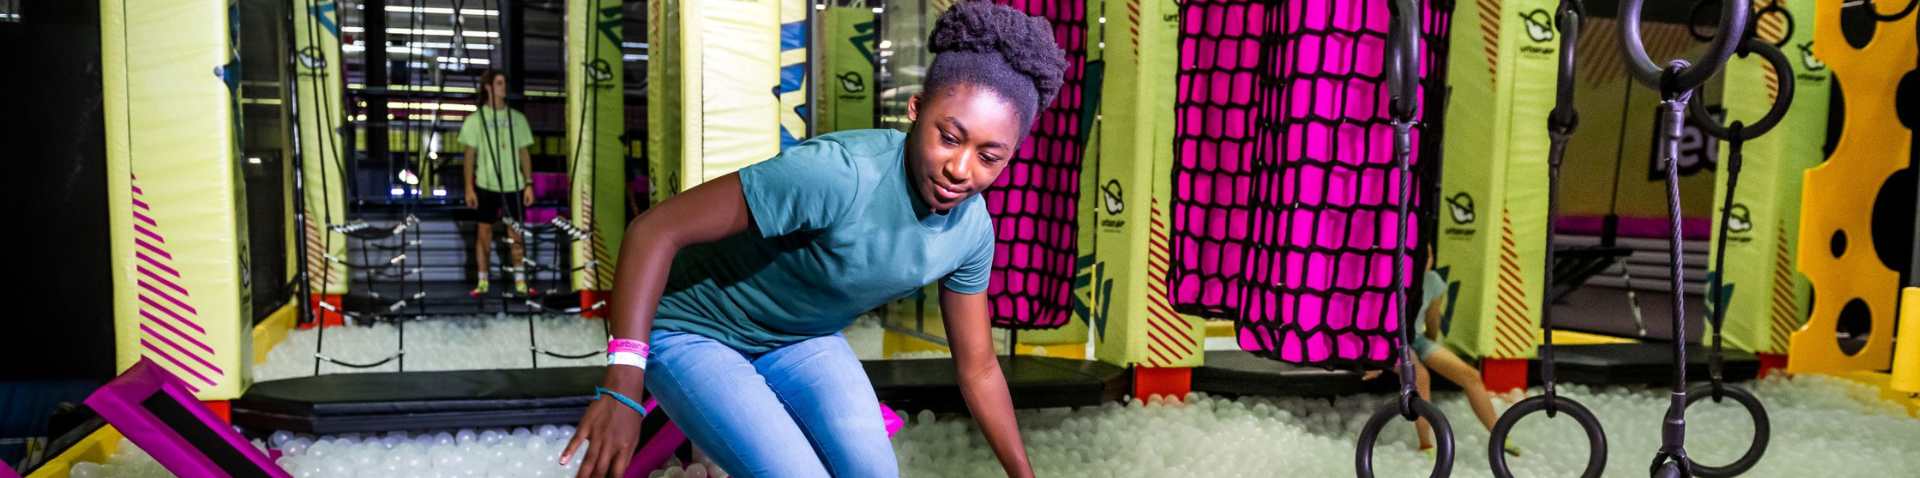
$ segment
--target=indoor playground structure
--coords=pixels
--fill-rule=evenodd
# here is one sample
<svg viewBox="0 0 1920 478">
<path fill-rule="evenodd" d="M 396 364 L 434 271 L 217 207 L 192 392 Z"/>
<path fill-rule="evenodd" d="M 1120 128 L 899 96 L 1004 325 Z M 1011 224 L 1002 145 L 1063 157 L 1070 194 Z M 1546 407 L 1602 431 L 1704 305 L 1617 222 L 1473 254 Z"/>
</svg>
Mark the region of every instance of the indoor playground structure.
<svg viewBox="0 0 1920 478">
<path fill-rule="evenodd" d="M 644 416 L 633 457 L 619 477 L 730 477 L 653 398 L 602 388 L 603 374 L 631 351 L 613 338 L 616 277 L 629 224 L 660 202 L 832 132 L 910 127 L 909 102 L 923 92 L 935 19 L 962 1 L 998 2 L 1043 20 L 1067 58 L 1058 98 L 1043 105 L 985 200 L 996 236 L 988 297 L 993 342 L 1035 476 L 1425 476 L 1884 477 L 1920 471 L 1920 25 L 1915 0 L 0 0 L 0 49 L 19 50 L 13 81 L 23 163 L 34 162 L 26 220 L 46 224 L 21 269 L 49 272 L 24 292 L 73 307 L 0 330 L 19 341 L 0 387 L 0 477 L 576 477 L 587 449 L 558 460 L 591 402 L 616 399 Z M 1003 469 L 964 400 L 936 284 L 863 314 L 841 332 L 871 381 L 902 477 L 999 477 Z M 476 136 L 469 127 L 507 115 L 505 136 Z"/>
</svg>

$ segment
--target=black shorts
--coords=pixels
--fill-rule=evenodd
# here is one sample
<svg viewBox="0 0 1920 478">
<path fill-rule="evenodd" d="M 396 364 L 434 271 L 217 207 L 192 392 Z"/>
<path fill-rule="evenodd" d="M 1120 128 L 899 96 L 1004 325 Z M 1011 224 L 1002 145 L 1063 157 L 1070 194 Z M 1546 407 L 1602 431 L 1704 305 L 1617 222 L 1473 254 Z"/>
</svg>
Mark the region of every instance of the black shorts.
<svg viewBox="0 0 1920 478">
<path fill-rule="evenodd" d="M 476 221 L 487 223 L 500 222 L 503 217 L 511 217 L 517 220 L 524 220 L 525 214 L 525 209 L 520 192 L 497 192 L 480 189 L 476 190 L 477 198 L 477 205 L 474 217 Z"/>
</svg>

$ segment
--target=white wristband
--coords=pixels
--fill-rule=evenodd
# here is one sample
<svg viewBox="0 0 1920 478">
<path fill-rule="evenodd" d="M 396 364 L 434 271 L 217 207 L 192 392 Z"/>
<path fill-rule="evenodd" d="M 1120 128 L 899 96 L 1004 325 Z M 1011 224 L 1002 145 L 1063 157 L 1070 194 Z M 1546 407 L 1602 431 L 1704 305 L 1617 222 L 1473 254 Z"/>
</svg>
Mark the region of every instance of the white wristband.
<svg viewBox="0 0 1920 478">
<path fill-rule="evenodd" d="M 646 369 L 646 360 L 638 354 L 630 352 L 615 352 L 608 355 L 609 359 L 608 362 L 610 366 L 615 365 L 623 365 L 635 367 L 644 370 Z"/>
</svg>

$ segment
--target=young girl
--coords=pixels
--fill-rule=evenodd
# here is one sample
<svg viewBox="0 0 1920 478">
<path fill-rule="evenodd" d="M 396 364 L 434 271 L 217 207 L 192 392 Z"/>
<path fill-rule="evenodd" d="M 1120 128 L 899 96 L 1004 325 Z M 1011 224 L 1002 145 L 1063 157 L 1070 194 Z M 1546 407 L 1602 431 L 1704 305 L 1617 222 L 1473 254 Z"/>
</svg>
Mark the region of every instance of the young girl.
<svg viewBox="0 0 1920 478">
<path fill-rule="evenodd" d="M 771 159 L 705 183 L 651 209 L 631 224 L 621 250 L 612 315 L 613 349 L 633 351 L 612 354 L 601 397 L 591 404 L 562 456 L 563 463 L 584 440 L 588 448 L 578 476 L 619 476 L 634 452 L 642 418 L 629 402 L 648 390 L 694 444 L 734 477 L 896 476 L 898 466 L 868 378 L 840 332 L 859 314 L 936 282 L 963 397 L 1008 476 L 1031 476 L 1006 385 L 991 344 L 987 290 L 995 239 L 985 204 L 979 196 L 1011 161 L 1037 115 L 1059 90 L 1065 60 L 1047 22 L 1004 6 L 965 1 L 939 17 L 929 42 L 936 57 L 928 68 L 923 92 L 908 101 L 909 132 L 866 130 L 829 133 L 796 146 Z"/>
<path fill-rule="evenodd" d="M 1469 364 L 1441 344 L 1441 324 L 1448 286 L 1443 277 L 1433 269 L 1434 257 L 1430 247 L 1426 254 L 1426 271 L 1423 276 L 1422 299 L 1419 310 L 1411 324 L 1413 340 L 1409 345 L 1417 359 L 1415 363 L 1416 388 L 1422 400 L 1430 400 L 1430 370 L 1462 387 L 1470 406 L 1481 423 L 1490 431 L 1497 419 L 1490 400 L 1491 395 L 1484 385 L 1480 374 Z M 1431 453 L 1433 445 L 1430 425 L 1422 418 L 1416 424 L 1421 450 Z M 1511 444 L 1503 444 L 1506 454 L 1520 456 L 1520 450 Z M 1378 376 L 1380 371 L 1368 371 L 1364 378 L 1370 380 Z"/>
</svg>

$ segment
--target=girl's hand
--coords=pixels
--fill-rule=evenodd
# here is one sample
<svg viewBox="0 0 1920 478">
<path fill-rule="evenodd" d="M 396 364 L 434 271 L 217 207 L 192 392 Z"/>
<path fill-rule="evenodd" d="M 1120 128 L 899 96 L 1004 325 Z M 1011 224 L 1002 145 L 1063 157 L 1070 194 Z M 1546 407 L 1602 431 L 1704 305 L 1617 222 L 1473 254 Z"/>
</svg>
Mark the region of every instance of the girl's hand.
<svg viewBox="0 0 1920 478">
<path fill-rule="evenodd" d="M 624 475 L 637 447 L 643 415 L 612 397 L 602 397 L 589 405 L 573 436 L 565 447 L 559 459 L 562 466 L 568 465 L 578 447 L 585 442 L 587 449 L 575 477 L 580 478 L 610 476 L 619 478 Z M 615 375 L 623 372 L 639 372 L 623 366 L 611 367 L 609 375 L 614 377 L 609 388 L 632 397 L 639 397 L 638 391 L 644 390 L 636 376 L 628 382 Z"/>
<path fill-rule="evenodd" d="M 464 202 L 467 208 L 472 209 L 477 208 L 478 205 L 477 200 L 477 196 L 472 189 L 465 190 L 464 198 Z"/>
<path fill-rule="evenodd" d="M 534 198 L 533 192 L 530 186 L 527 188 L 523 189 L 522 195 L 523 199 L 523 205 L 528 206 L 532 205 Z"/>
</svg>

